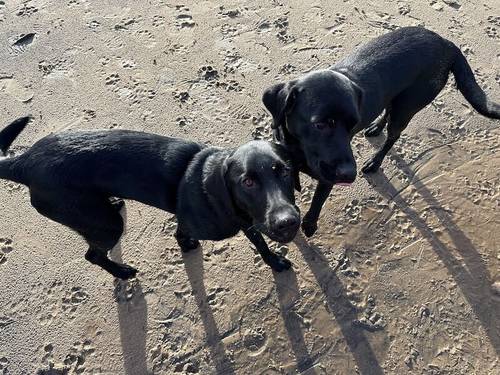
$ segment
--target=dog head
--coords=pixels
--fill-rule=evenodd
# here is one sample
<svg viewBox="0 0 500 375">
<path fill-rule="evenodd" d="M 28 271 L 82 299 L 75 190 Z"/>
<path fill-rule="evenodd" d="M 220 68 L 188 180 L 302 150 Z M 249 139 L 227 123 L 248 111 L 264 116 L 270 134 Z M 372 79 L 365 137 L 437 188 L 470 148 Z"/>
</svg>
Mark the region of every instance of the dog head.
<svg viewBox="0 0 500 375">
<path fill-rule="evenodd" d="M 230 201 L 234 212 L 248 225 L 265 234 L 274 241 L 283 242 L 290 242 L 296 236 L 300 223 L 300 212 L 295 204 L 294 191 L 294 178 L 295 170 L 289 154 L 283 146 L 264 141 L 251 141 L 239 147 L 223 161 L 222 173 L 224 186 L 219 183 L 219 188 L 212 183 L 210 187 L 210 195 L 221 194 L 223 190 L 227 191 L 228 196 L 225 202 Z"/>
<path fill-rule="evenodd" d="M 285 83 L 277 84 L 265 90 L 263 97 L 264 104 L 273 116 L 273 128 L 281 128 L 299 143 L 309 168 L 317 179 L 332 184 L 352 183 L 356 176 L 356 165 L 350 144 L 353 134 L 353 130 L 360 119 L 359 109 L 362 98 L 362 91 L 356 84 L 343 74 L 330 70 L 318 70 L 310 73 L 296 80 Z"/>
</svg>

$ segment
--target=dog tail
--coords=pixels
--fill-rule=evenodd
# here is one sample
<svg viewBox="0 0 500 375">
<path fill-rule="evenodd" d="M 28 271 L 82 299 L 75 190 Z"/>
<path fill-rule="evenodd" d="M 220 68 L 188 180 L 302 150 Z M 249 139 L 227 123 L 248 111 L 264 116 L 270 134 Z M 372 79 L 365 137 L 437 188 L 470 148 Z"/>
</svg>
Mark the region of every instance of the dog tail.
<svg viewBox="0 0 500 375">
<path fill-rule="evenodd" d="M 0 150 L 4 156 L 5 155 L 12 143 L 23 130 L 32 118 L 30 116 L 26 116 L 18 119 L 14 121 L 2 130 L 0 132 Z M 0 156 L 0 178 L 7 179 L 19 182 L 17 177 L 14 172 L 12 166 L 12 161 L 16 158 L 8 158 Z"/>
<path fill-rule="evenodd" d="M 453 73 L 459 90 L 476 111 L 487 117 L 495 119 L 500 119 L 500 105 L 490 100 L 485 93 L 476 82 L 473 72 L 465 57 L 458 47 L 456 47 L 457 51 L 457 55 L 455 60 L 452 65 L 451 70 Z"/>
<path fill-rule="evenodd" d="M 14 121 L 2 130 L 0 132 L 0 149 L 4 156 L 8 150 L 13 142 L 17 137 L 23 130 L 32 118 L 30 116 L 26 116 L 18 119 Z"/>
</svg>

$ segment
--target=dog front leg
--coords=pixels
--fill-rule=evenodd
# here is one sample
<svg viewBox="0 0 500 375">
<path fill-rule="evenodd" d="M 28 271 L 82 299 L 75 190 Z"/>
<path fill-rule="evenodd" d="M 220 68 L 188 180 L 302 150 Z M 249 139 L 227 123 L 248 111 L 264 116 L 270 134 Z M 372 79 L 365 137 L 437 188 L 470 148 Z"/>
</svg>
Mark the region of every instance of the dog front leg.
<svg viewBox="0 0 500 375">
<path fill-rule="evenodd" d="M 181 248 L 181 251 L 186 252 L 193 250 L 199 247 L 200 244 L 199 241 L 192 238 L 181 228 L 180 224 L 178 224 L 176 231 L 174 235 L 180 248 Z"/>
<path fill-rule="evenodd" d="M 318 182 L 312 201 L 311 205 L 308 211 L 305 215 L 302 221 L 302 229 L 306 237 L 310 237 L 316 232 L 317 228 L 317 223 L 321 210 L 334 185 L 321 182 Z"/>
<path fill-rule="evenodd" d="M 283 256 L 271 252 L 268 246 L 261 233 L 253 229 L 249 229 L 247 230 L 243 230 L 245 235 L 256 248 L 266 264 L 270 266 L 273 270 L 277 272 L 281 272 L 287 270 L 291 267 L 291 262 Z"/>
</svg>

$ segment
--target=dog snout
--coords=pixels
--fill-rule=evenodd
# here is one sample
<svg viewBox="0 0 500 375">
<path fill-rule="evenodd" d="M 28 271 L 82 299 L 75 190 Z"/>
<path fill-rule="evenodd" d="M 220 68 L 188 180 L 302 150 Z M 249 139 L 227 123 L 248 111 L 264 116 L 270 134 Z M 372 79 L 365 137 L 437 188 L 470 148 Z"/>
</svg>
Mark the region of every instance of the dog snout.
<svg viewBox="0 0 500 375">
<path fill-rule="evenodd" d="M 291 240 L 295 235 L 298 230 L 300 223 L 300 218 L 298 214 L 295 210 L 289 209 L 291 210 L 282 210 L 274 214 L 271 223 L 271 230 L 280 237 L 284 239 Z"/>
<path fill-rule="evenodd" d="M 348 164 L 341 164 L 339 165 L 338 165 L 335 172 L 336 180 L 339 183 L 353 183 L 356 177 L 356 167 Z"/>
<path fill-rule="evenodd" d="M 324 178 L 333 183 L 340 183 L 349 184 L 355 181 L 356 175 L 356 166 L 351 163 L 336 163 L 333 165 L 320 161 L 320 171 Z"/>
</svg>

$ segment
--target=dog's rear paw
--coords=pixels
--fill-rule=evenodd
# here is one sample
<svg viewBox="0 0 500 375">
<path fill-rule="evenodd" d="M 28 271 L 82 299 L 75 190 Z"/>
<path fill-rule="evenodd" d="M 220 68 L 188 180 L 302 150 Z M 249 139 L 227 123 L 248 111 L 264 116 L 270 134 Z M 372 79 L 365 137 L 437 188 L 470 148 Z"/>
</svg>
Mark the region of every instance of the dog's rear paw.
<svg viewBox="0 0 500 375">
<path fill-rule="evenodd" d="M 277 272 L 281 272 L 287 270 L 291 268 L 292 264 L 289 260 L 284 257 L 280 255 L 274 255 L 269 261 L 269 265 L 273 270 Z"/>
<path fill-rule="evenodd" d="M 314 235 L 317 230 L 318 226 L 317 227 L 317 222 L 315 222 L 303 220 L 301 227 L 303 232 L 306 237 L 310 237 Z"/>
<path fill-rule="evenodd" d="M 121 265 L 117 267 L 117 268 L 113 273 L 114 276 L 123 280 L 127 280 L 132 278 L 136 276 L 138 270 L 130 266 L 126 265 Z"/>
<path fill-rule="evenodd" d="M 124 207 L 125 203 L 123 199 L 114 197 L 109 198 L 109 200 L 114 209 L 115 209 L 118 211 L 119 211 Z"/>
<path fill-rule="evenodd" d="M 365 174 L 369 174 L 377 172 L 381 164 L 381 163 L 376 160 L 369 160 L 369 161 L 365 163 L 361 170 Z"/>
</svg>

